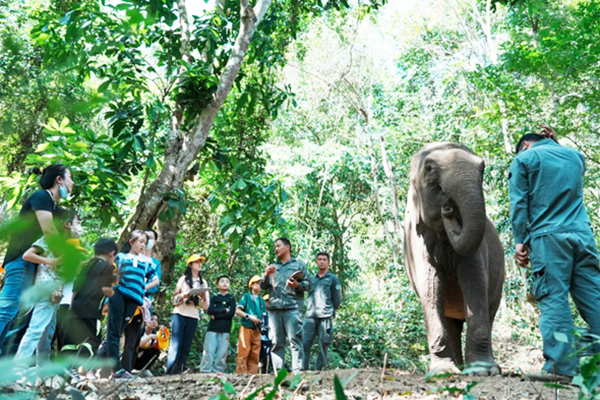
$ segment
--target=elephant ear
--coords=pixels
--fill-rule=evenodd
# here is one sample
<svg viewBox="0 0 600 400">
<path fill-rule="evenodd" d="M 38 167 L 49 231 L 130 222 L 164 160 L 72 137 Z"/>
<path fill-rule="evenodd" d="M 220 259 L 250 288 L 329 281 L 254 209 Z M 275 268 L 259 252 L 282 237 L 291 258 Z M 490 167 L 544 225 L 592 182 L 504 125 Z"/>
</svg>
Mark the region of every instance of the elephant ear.
<svg viewBox="0 0 600 400">
<path fill-rule="evenodd" d="M 410 184 L 407 199 L 408 204 L 407 211 L 413 214 L 411 217 L 415 225 L 425 217 L 422 214 L 422 200 L 420 188 L 421 184 L 420 180 L 421 176 L 420 172 L 423 161 L 428 153 L 424 152 L 426 146 L 414 155 L 411 161 L 409 175 L 409 180 Z"/>
</svg>

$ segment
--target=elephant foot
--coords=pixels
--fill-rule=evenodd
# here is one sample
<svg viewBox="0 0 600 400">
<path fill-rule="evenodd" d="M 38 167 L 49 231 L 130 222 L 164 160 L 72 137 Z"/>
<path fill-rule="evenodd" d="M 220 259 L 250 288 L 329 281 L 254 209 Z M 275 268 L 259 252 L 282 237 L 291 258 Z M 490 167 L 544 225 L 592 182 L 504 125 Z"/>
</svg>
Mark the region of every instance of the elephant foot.
<svg viewBox="0 0 600 400">
<path fill-rule="evenodd" d="M 501 369 L 499 365 L 494 362 L 490 362 L 478 361 L 466 365 L 462 372 L 464 375 L 475 376 L 493 376 L 501 374 Z"/>
<path fill-rule="evenodd" d="M 455 364 L 452 360 L 446 359 L 439 359 L 431 361 L 428 370 L 429 371 L 427 375 L 433 375 L 450 373 L 451 374 L 460 374 L 461 372 L 459 368 Z"/>
</svg>

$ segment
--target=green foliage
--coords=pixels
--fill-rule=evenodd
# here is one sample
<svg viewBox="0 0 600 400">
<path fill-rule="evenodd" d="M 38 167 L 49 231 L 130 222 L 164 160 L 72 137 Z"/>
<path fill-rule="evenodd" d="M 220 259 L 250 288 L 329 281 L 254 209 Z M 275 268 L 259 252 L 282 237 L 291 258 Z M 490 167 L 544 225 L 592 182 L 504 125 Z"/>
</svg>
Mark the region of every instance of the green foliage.
<svg viewBox="0 0 600 400">
<path fill-rule="evenodd" d="M 295 230 L 299 233 L 295 238 L 303 248 L 301 254 L 312 261 L 318 251 L 329 251 L 332 256 L 331 270 L 338 275 L 343 287 L 356 278 L 358 271 L 357 265 L 349 256 L 349 244 L 359 233 L 362 222 L 373 216 L 373 203 L 371 182 L 369 178 L 370 166 L 365 158 L 352 154 L 349 149 L 341 147 L 332 152 L 327 145 L 320 148 L 311 147 L 309 154 L 302 154 L 293 158 L 283 157 L 281 168 L 294 174 L 295 186 L 290 188 L 291 201 L 297 210 L 296 217 L 298 222 Z M 329 159 L 325 162 L 321 161 L 328 155 Z M 288 169 L 291 163 L 292 168 Z"/>
<path fill-rule="evenodd" d="M 334 340 L 330 354 L 330 362 L 333 368 L 358 368 L 368 366 L 375 366 L 380 367 L 386 353 L 388 354 L 388 366 L 395 368 L 424 370 L 426 365 L 424 357 L 427 353 L 426 336 L 421 309 L 413 295 L 406 293 L 409 297 L 400 303 L 400 297 L 395 301 L 390 299 L 389 295 L 381 299 L 374 298 L 367 292 L 360 295 L 346 293 L 343 306 L 337 311 L 334 329 Z M 391 279 L 388 283 L 393 284 Z"/>
<path fill-rule="evenodd" d="M 33 24 L 29 14 L 30 7 L 25 0 L 0 3 L 0 50 L 2 57 L 0 64 L 0 130 L 2 134 L 0 141 L 0 171 L 4 174 L 23 171 L 23 162 L 27 154 L 34 150 L 37 144 L 44 140 L 43 125 L 49 117 L 60 119 L 67 117 L 78 124 L 92 117 L 92 107 L 102 100 L 89 94 L 73 71 L 58 71 L 46 68 L 42 63 L 43 54 L 35 42 L 29 38 L 28 32 Z"/>
<path fill-rule="evenodd" d="M 344 392 L 344 389 L 337 375 L 335 375 L 334 378 L 334 389 L 336 400 L 346 400 L 348 399 Z"/>
<path fill-rule="evenodd" d="M 600 360 L 600 355 L 596 354 L 597 355 L 583 357 L 580 359 L 579 368 L 579 372 L 573 379 L 572 383 L 581 389 L 579 399 L 595 399 L 598 397 L 597 388 L 600 384 L 600 369 L 597 364 Z"/>
<path fill-rule="evenodd" d="M 69 205 L 85 211 L 86 216 L 99 218 L 105 226 L 115 218 L 122 223 L 120 207 L 125 198 L 129 181 L 124 173 L 125 164 L 117 155 L 115 149 L 118 145 L 118 140 L 108 135 L 97 134 L 93 130 L 80 127 L 71 127 L 67 118 L 63 119 L 60 124 L 51 117 L 44 129 L 48 141 L 39 145 L 34 153 L 28 154 L 25 163 L 30 166 L 42 166 L 57 163 L 62 163 L 70 169 L 75 183 Z"/>
</svg>

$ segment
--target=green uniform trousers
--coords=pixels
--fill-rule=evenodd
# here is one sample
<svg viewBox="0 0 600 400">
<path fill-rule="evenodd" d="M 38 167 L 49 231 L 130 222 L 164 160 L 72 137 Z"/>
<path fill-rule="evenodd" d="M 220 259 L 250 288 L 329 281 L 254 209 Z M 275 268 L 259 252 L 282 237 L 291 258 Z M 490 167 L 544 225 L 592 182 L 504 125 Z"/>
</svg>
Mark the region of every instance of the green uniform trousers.
<svg viewBox="0 0 600 400">
<path fill-rule="evenodd" d="M 588 323 L 591 334 L 600 336 L 600 280 L 599 257 L 592 230 L 584 232 L 560 232 L 532 238 L 529 244 L 533 278 L 534 282 L 533 290 L 541 313 L 539 324 L 543 342 L 544 357 L 546 361 L 543 369 L 549 372 L 573 377 L 577 370 L 578 362 L 575 352 L 573 333 L 574 329 L 568 297 L 569 292 L 582 318 Z M 594 344 L 594 352 L 600 352 L 600 344 Z"/>
<path fill-rule="evenodd" d="M 315 370 L 321 371 L 326 369 L 328 348 L 332 341 L 333 336 L 332 323 L 332 317 L 324 318 L 313 318 L 307 317 L 304 322 L 303 342 L 304 350 L 304 361 L 303 370 L 309 370 L 309 365 L 311 348 L 317 335 L 318 335 L 318 345 L 319 351 L 316 363 Z"/>
<path fill-rule="evenodd" d="M 302 324 L 302 309 L 277 310 L 269 310 L 269 321 L 271 325 L 272 339 L 273 346 L 271 354 L 273 367 L 278 371 L 285 367 L 285 350 L 286 338 L 289 339 L 292 359 L 292 366 L 291 371 L 294 373 L 301 371 L 303 364 L 304 351 L 303 350 L 302 333 L 303 329 Z"/>
</svg>

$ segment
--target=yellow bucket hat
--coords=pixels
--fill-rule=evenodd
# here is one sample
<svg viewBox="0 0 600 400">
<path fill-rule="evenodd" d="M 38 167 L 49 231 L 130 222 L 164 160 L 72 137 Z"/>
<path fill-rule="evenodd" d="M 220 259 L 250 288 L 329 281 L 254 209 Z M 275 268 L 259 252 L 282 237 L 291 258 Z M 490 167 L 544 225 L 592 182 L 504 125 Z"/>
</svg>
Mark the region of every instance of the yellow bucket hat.
<svg viewBox="0 0 600 400">
<path fill-rule="evenodd" d="M 251 277 L 248 283 L 248 286 L 250 289 L 255 282 L 260 282 L 261 278 L 257 275 L 255 275 Z"/>
<path fill-rule="evenodd" d="M 198 261 L 204 262 L 206 259 L 206 258 L 197 254 L 191 254 L 193 255 L 189 256 L 186 262 L 186 265 L 188 265 L 191 263 Z"/>
</svg>

